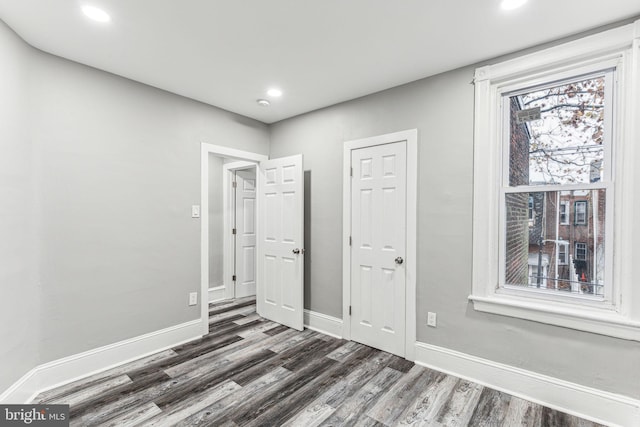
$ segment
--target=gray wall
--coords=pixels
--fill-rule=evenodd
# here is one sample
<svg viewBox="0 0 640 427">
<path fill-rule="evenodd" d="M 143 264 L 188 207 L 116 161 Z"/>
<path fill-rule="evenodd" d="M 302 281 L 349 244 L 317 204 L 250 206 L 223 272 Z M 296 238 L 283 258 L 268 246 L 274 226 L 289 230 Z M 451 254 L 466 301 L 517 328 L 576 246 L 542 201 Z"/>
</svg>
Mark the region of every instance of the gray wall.
<svg viewBox="0 0 640 427">
<path fill-rule="evenodd" d="M 28 102 L 29 48 L 10 30 L 0 22 L 0 326 L 0 391 L 5 389 L 36 365 L 39 334 L 38 323 L 39 317 L 38 310 L 39 302 L 37 264 L 38 247 L 37 243 L 36 192 L 34 175 L 32 145 L 29 136 Z"/>
<path fill-rule="evenodd" d="M 44 317 L 41 361 L 47 361 L 199 318 L 200 307 L 187 307 L 189 291 L 200 291 L 200 220 L 191 218 L 191 205 L 200 203 L 200 145 L 205 142 L 261 153 L 268 152 L 268 134 L 266 126 L 255 121 L 37 51 L 33 58 L 32 125 L 41 191 L 41 206 L 43 218 L 42 265 L 42 296 L 47 302 L 42 311 Z"/>
<path fill-rule="evenodd" d="M 472 248 L 473 106 L 474 96 L 472 82 L 475 67 L 467 67 L 277 123 L 271 127 L 271 157 L 303 153 L 305 163 L 305 178 L 311 179 L 306 211 L 307 233 L 305 245 L 310 248 L 305 287 L 305 308 L 341 318 L 342 290 L 342 170 L 343 142 L 417 127 L 419 140 L 417 331 L 417 340 L 589 386 L 640 398 L 640 343 L 622 340 L 506 317 L 476 312 L 467 298 L 471 291 Z M 426 328 L 427 311 L 438 312 L 438 328 Z"/>
<path fill-rule="evenodd" d="M 223 266 L 224 256 L 223 227 L 224 223 L 223 208 L 223 185 L 222 176 L 224 158 L 210 154 L 209 157 L 209 225 L 209 288 L 223 286 Z"/>
<path fill-rule="evenodd" d="M 188 307 L 188 292 L 200 290 L 200 220 L 191 218 L 191 205 L 200 203 L 200 144 L 205 142 L 268 154 L 268 126 L 253 120 L 37 51 L 23 44 L 0 21 L 0 145 L 0 215 L 0 279 L 2 283 L 0 314 L 3 325 L 1 338 L 0 391 L 36 365 L 199 318 L 200 306 Z"/>
</svg>

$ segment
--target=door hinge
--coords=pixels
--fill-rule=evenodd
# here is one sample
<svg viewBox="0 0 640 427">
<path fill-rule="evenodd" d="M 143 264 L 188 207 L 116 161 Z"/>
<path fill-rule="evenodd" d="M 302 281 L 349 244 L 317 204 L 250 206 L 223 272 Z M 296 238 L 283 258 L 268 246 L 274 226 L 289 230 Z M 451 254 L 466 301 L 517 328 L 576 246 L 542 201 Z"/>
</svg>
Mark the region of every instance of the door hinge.
<svg viewBox="0 0 640 427">
<path fill-rule="evenodd" d="M 237 230 L 235 229 L 237 228 L 233 228 L 232 230 L 232 234 L 235 235 L 236 235 Z"/>
<path fill-rule="evenodd" d="M 352 313 L 352 308 L 353 307 L 349 306 L 349 313 L 350 317 Z"/>
<path fill-rule="evenodd" d="M 235 188 L 237 188 L 237 182 L 235 181 L 232 182 L 232 187 Z"/>
<path fill-rule="evenodd" d="M 352 238 L 353 237 L 349 236 L 349 246 L 352 246 Z"/>
<path fill-rule="evenodd" d="M 236 279 L 236 275 L 233 275 L 232 277 L 232 281 L 234 281 L 235 283 Z"/>
<path fill-rule="evenodd" d="M 353 167 L 351 167 L 350 170 L 350 176 L 353 177 Z"/>
</svg>

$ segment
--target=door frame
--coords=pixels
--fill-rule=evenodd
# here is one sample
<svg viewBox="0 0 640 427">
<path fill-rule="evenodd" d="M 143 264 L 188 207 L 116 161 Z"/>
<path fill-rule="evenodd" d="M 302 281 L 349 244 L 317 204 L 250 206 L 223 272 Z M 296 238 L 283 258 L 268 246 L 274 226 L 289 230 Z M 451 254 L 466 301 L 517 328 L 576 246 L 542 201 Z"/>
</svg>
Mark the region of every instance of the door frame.
<svg viewBox="0 0 640 427">
<path fill-rule="evenodd" d="M 200 201 L 201 207 L 200 211 L 201 261 L 201 271 L 200 296 L 201 314 L 200 318 L 201 324 L 201 332 L 205 335 L 209 333 L 208 299 L 209 279 L 209 217 L 208 213 L 209 181 L 209 155 L 213 154 L 220 157 L 256 163 L 269 159 L 267 155 L 235 149 L 228 147 L 211 144 L 203 142 L 201 145 L 201 190 Z M 260 207 L 256 200 L 256 214 L 258 217 Z"/>
<path fill-rule="evenodd" d="M 224 224 L 223 245 L 223 251 L 225 255 L 223 262 L 223 283 L 225 287 L 223 299 L 231 299 L 235 297 L 235 284 L 232 279 L 234 271 L 235 248 L 233 244 L 233 235 L 230 231 L 232 228 L 232 217 L 235 212 L 236 207 L 232 197 L 233 193 L 232 182 L 233 182 L 232 175 L 237 170 L 242 170 L 254 167 L 256 174 L 256 182 L 257 180 L 257 163 L 249 161 L 236 161 L 223 164 L 223 174 L 222 178 L 223 182 L 223 220 Z M 233 256 L 226 256 L 229 254 L 234 254 Z"/>
<path fill-rule="evenodd" d="M 399 142 L 406 141 L 407 158 L 406 171 L 406 255 L 405 268 L 406 274 L 405 291 L 405 358 L 409 360 L 415 360 L 416 324 L 416 306 L 417 302 L 416 285 L 417 259 L 417 189 L 418 175 L 417 128 L 403 131 L 344 142 L 343 169 L 343 314 L 343 339 L 351 340 L 351 320 L 349 310 L 351 303 L 351 257 L 350 238 L 352 234 L 351 225 L 351 152 L 352 150 Z"/>
</svg>

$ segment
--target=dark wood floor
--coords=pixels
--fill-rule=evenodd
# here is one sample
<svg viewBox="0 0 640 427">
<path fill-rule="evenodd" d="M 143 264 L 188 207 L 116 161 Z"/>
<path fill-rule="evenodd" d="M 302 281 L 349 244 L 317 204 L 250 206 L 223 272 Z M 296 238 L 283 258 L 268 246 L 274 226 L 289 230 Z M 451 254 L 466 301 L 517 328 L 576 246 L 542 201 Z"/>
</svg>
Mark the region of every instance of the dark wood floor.
<svg viewBox="0 0 640 427">
<path fill-rule="evenodd" d="M 71 425 L 150 426 L 323 426 L 387 426 L 404 425 L 457 426 L 596 426 L 591 423 L 461 379 L 418 366 L 396 356 L 356 343 L 337 339 L 309 330 L 299 332 L 261 318 L 255 312 L 255 300 L 245 299 L 210 305 L 210 334 L 200 339 L 41 394 L 35 401 L 43 403 L 70 403 Z"/>
</svg>

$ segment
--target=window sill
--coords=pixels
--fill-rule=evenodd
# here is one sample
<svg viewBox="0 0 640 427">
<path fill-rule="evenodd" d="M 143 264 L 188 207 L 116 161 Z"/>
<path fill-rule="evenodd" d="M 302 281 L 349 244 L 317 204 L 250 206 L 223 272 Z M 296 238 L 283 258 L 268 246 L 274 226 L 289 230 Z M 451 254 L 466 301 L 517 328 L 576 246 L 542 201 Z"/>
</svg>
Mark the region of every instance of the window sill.
<svg viewBox="0 0 640 427">
<path fill-rule="evenodd" d="M 640 322 L 630 319 L 610 310 L 596 309 L 582 306 L 576 307 L 570 304 L 546 301 L 540 302 L 511 296 L 497 295 L 489 297 L 470 295 L 469 298 L 473 303 L 476 311 L 524 319 L 557 326 L 629 340 L 640 341 Z"/>
</svg>

